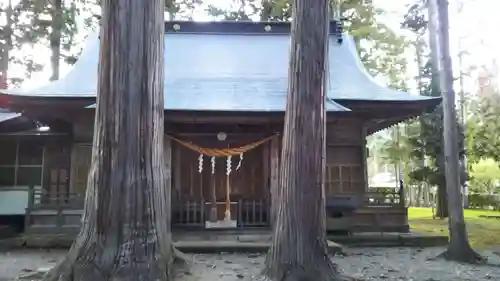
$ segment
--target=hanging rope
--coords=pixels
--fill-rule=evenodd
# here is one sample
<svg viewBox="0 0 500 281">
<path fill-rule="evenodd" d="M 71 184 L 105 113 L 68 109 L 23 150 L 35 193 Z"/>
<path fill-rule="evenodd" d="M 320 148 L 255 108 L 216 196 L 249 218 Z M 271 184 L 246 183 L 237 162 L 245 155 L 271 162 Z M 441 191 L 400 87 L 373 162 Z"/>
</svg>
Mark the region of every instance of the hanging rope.
<svg viewBox="0 0 500 281">
<path fill-rule="evenodd" d="M 206 156 L 215 157 L 241 156 L 244 153 L 261 145 L 277 136 L 276 134 L 250 144 L 246 145 L 236 148 L 223 148 L 219 149 L 215 148 L 205 148 L 197 145 L 190 142 L 183 141 L 174 137 L 169 135 L 164 135 L 184 146 L 187 148 Z"/>
<path fill-rule="evenodd" d="M 231 168 L 232 161 L 231 163 L 232 157 L 230 156 L 228 156 L 226 162 L 226 175 L 229 176 L 232 171 L 232 166 Z"/>
<path fill-rule="evenodd" d="M 203 154 L 200 154 L 199 158 L 198 159 L 198 171 L 200 174 L 203 170 Z"/>
<path fill-rule="evenodd" d="M 243 159 L 243 153 L 240 153 L 239 157 L 239 161 L 237 165 L 236 170 L 239 170 L 241 167 Z"/>
</svg>

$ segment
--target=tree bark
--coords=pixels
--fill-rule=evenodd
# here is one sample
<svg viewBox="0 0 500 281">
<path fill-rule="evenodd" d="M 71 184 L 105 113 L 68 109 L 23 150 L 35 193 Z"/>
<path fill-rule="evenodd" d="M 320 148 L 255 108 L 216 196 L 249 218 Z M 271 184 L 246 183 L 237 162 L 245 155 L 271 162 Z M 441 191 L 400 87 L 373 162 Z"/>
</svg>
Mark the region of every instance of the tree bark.
<svg viewBox="0 0 500 281">
<path fill-rule="evenodd" d="M 482 259 L 471 247 L 468 240 L 461 195 L 459 154 L 458 144 L 456 140 L 458 139 L 457 128 L 457 118 L 455 108 L 455 94 L 453 88 L 453 83 L 452 66 L 449 51 L 448 3 L 448 0 L 432 0 L 437 2 L 436 8 L 438 13 L 439 21 L 438 43 L 439 45 L 440 62 L 439 66 L 440 86 L 443 98 L 444 128 L 444 139 L 446 182 L 447 192 L 448 196 L 450 240 L 446 251 L 444 257 L 451 260 L 474 263 Z M 431 3 L 431 5 L 435 5 L 436 3 Z"/>
<path fill-rule="evenodd" d="M 327 0 L 295 0 L 293 7 L 293 19 L 291 25 L 291 51 L 289 69 L 289 89 L 287 102 L 281 159 L 278 194 L 279 202 L 278 211 L 276 215 L 271 247 L 266 260 L 264 280 L 281 281 L 293 280 L 310 281 L 338 280 L 338 274 L 334 265 L 328 257 L 325 222 L 324 172 L 325 168 L 325 98 L 326 80 L 325 75 L 327 64 L 329 17 Z"/>
<path fill-rule="evenodd" d="M 170 230 L 170 197 L 171 187 L 169 163 L 165 163 L 164 146 L 164 92 L 163 88 L 164 70 L 164 0 L 102 0 L 101 46 L 99 68 L 98 95 L 93 144 L 92 161 L 86 193 L 86 198 L 81 230 L 65 259 L 49 272 L 45 280 L 81 280 L 85 281 L 116 280 L 172 280 L 170 275 L 174 253 Z"/>
<path fill-rule="evenodd" d="M 60 75 L 60 65 L 61 43 L 61 36 L 63 24 L 62 11 L 63 4 L 63 0 L 55 0 L 51 2 L 53 4 L 52 8 L 52 12 L 51 31 L 50 38 L 51 58 L 52 74 L 50 79 L 51 81 L 58 80 Z"/>
</svg>

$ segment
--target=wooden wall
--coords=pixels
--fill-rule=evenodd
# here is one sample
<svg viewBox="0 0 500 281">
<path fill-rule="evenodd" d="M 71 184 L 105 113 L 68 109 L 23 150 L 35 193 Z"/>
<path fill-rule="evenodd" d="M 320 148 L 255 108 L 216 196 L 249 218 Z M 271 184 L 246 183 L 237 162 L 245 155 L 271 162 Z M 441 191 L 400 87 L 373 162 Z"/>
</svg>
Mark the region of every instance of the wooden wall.
<svg viewBox="0 0 500 281">
<path fill-rule="evenodd" d="M 70 166 L 72 147 L 70 142 L 50 142 L 45 144 L 44 179 L 43 184 L 50 197 L 55 196 L 57 197 L 56 202 L 52 203 L 66 203 L 70 197 L 70 174 L 71 164 Z"/>
<path fill-rule="evenodd" d="M 74 142 L 71 155 L 71 177 L 70 181 L 71 191 L 80 195 L 81 196 L 85 196 L 86 185 L 91 163 L 94 119 L 87 116 L 89 114 L 81 114 L 79 119 L 73 123 L 73 128 Z"/>
<path fill-rule="evenodd" d="M 366 144 L 362 120 L 353 118 L 338 118 L 327 122 L 327 140 L 326 177 L 325 182 L 326 194 L 337 194 L 364 193 L 367 188 L 366 157 Z M 202 174 L 198 172 L 198 160 L 199 154 L 173 141 L 172 152 L 172 169 L 173 191 L 179 196 L 186 198 L 209 200 L 212 185 L 216 185 L 216 198 L 221 200 L 225 197 L 226 169 L 225 158 L 217 158 L 216 163 L 216 172 L 213 178 L 211 174 L 211 163 L 209 157 L 204 157 Z M 234 198 L 242 197 L 249 198 L 267 198 L 269 193 L 271 177 L 271 156 L 270 142 L 269 142 L 245 154 L 241 171 L 234 171 L 240 157 L 233 157 L 232 162 L 233 171 L 230 180 L 230 184 Z M 75 145 L 73 150 L 71 183 L 73 190 L 83 192 L 90 161 L 92 134 L 92 124 L 86 120 L 74 124 Z M 264 137 L 266 135 L 228 135 L 227 142 L 221 142 L 216 139 L 216 133 L 209 135 L 203 134 L 195 134 L 186 136 L 182 139 L 207 147 L 235 147 L 246 144 Z M 278 140 L 278 149 L 281 145 L 281 140 Z"/>
<path fill-rule="evenodd" d="M 211 158 L 207 156 L 203 156 L 203 170 L 199 173 L 199 158 L 200 154 L 174 142 L 173 149 L 173 188 L 178 196 L 184 199 L 198 199 L 211 200 L 214 185 L 215 187 L 217 201 L 225 201 L 226 192 L 226 157 L 217 157 L 215 163 L 215 174 L 212 174 L 212 169 Z M 241 157 L 237 156 L 233 157 L 231 163 L 232 169 L 229 179 L 229 183 L 231 191 L 231 200 L 237 200 L 241 198 L 249 199 L 266 198 L 268 193 L 269 188 L 268 177 L 264 171 L 268 170 L 263 157 L 266 145 L 262 145 L 244 154 L 240 170 L 235 170 Z"/>
<path fill-rule="evenodd" d="M 362 120 L 344 118 L 334 120 L 327 124 L 327 148 L 325 188 L 326 194 L 346 194 L 353 193 L 360 194 L 364 193 L 367 188 L 365 149 L 365 137 L 363 133 L 363 125 Z"/>
</svg>

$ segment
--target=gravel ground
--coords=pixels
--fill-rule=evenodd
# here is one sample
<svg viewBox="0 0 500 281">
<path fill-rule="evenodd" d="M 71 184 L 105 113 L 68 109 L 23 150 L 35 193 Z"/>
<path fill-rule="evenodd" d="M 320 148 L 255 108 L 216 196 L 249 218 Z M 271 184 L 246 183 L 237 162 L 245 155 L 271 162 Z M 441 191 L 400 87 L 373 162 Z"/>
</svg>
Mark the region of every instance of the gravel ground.
<svg viewBox="0 0 500 281">
<path fill-rule="evenodd" d="M 490 266 L 485 265 L 479 266 L 463 265 L 439 260 L 429 261 L 428 258 L 434 257 L 441 252 L 444 248 L 429 248 L 425 249 L 405 248 L 359 248 L 355 249 L 348 249 L 345 256 L 337 256 L 333 258 L 343 272 L 347 275 L 365 280 L 402 280 L 425 281 L 465 281 L 500 280 L 500 257 L 489 251 L 480 253 L 488 257 Z M 258 273 L 264 261 L 264 256 L 253 254 L 198 254 L 190 256 L 195 262 L 189 272 L 180 270 L 177 274 L 177 281 L 228 281 L 245 280 Z M 54 265 L 58 259 L 64 255 L 65 251 L 49 251 L 23 250 L 6 253 L 0 253 L 0 281 L 10 280 L 24 272 L 34 272 L 41 268 L 48 268 Z"/>
</svg>

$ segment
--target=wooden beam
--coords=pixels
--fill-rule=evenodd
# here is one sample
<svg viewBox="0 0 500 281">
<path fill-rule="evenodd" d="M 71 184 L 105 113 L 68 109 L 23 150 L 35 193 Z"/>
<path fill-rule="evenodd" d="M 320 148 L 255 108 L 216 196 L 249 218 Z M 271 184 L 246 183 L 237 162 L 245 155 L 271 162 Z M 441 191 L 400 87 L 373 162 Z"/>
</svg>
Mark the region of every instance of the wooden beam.
<svg viewBox="0 0 500 281">
<path fill-rule="evenodd" d="M 361 147 L 362 151 L 362 159 L 361 159 L 363 166 L 362 164 L 363 170 L 364 191 L 365 193 L 368 189 L 368 175 L 367 156 L 367 142 L 366 138 L 367 134 L 367 130 L 364 126 L 361 128 L 362 132 L 362 143 Z"/>
<path fill-rule="evenodd" d="M 169 122 L 197 124 L 217 123 L 228 124 L 264 124 L 276 122 L 283 122 L 284 117 L 284 113 L 279 113 L 257 112 L 253 113 L 237 112 L 227 112 L 215 111 L 207 112 L 185 111 L 165 111 L 165 121 Z"/>
<path fill-rule="evenodd" d="M 276 123 L 254 124 L 239 124 L 233 123 L 219 124 L 221 123 L 216 124 L 212 123 L 208 124 L 184 123 L 181 123 L 165 122 L 165 132 L 175 134 L 208 134 L 213 135 L 219 132 L 224 132 L 227 134 L 270 134 L 282 131 L 283 127 L 282 122 Z"/>
</svg>

